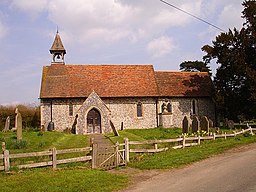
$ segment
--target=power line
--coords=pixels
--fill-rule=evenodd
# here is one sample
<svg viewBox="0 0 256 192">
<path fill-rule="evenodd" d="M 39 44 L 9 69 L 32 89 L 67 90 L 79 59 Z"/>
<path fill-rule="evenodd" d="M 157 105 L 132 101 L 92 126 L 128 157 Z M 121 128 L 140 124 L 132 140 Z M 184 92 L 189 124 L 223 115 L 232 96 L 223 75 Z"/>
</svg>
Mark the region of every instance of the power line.
<svg viewBox="0 0 256 192">
<path fill-rule="evenodd" d="M 194 15 L 186 11 L 175 6 L 170 3 L 167 2 L 163 0 L 159 0 L 162 2 L 168 5 L 169 6 L 170 6 L 188 15 L 193 17 L 194 18 L 199 20 L 217 29 L 224 32 L 224 30 L 213 24 L 209 22 Z"/>
</svg>

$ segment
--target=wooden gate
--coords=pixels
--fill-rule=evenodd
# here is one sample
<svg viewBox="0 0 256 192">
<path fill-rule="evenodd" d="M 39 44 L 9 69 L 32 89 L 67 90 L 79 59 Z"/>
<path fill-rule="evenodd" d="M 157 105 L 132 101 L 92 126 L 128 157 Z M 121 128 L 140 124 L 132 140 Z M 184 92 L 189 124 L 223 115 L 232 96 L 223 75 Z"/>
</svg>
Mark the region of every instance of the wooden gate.
<svg viewBox="0 0 256 192">
<path fill-rule="evenodd" d="M 115 145 L 109 146 L 101 146 L 97 144 L 93 144 L 92 167 L 93 168 L 97 168 L 105 170 L 109 170 L 120 166 L 125 166 L 127 162 L 127 155 L 125 147 L 125 144 L 119 144 L 118 141 Z"/>
</svg>

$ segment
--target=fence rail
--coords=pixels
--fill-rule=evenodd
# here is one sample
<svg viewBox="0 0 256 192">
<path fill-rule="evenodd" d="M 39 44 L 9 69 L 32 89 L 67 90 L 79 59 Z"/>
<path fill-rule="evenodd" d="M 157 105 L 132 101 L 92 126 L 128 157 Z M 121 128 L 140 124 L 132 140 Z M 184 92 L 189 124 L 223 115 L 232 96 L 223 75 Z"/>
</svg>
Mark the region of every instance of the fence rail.
<svg viewBox="0 0 256 192">
<path fill-rule="evenodd" d="M 192 146 L 199 145 L 200 145 L 201 141 L 204 140 L 214 140 L 218 138 L 224 138 L 225 140 L 229 137 L 234 137 L 238 135 L 243 134 L 247 132 L 250 132 L 253 136 L 253 131 L 256 131 L 256 128 L 252 128 L 250 127 L 247 129 L 243 130 L 239 132 L 235 132 L 235 130 L 232 134 L 228 134 L 226 133 L 218 135 L 214 133 L 212 135 L 208 136 L 203 136 L 189 137 L 183 136 L 179 138 L 173 139 L 156 140 L 138 141 L 129 141 L 127 137 L 125 140 L 126 143 L 127 141 L 128 145 L 143 145 L 147 144 L 149 145 L 153 145 L 153 148 L 151 149 L 130 149 L 130 146 L 126 147 L 129 149 L 129 152 L 140 153 L 154 153 L 164 151 L 168 149 L 167 147 L 163 148 L 158 148 L 158 144 L 165 143 L 175 143 L 178 145 L 171 147 L 174 149 L 178 149 Z M 128 161 L 126 162 L 129 162 L 129 158 Z"/>
<path fill-rule="evenodd" d="M 3 166 L 0 166 L 0 170 L 2 170 L 9 171 L 11 166 L 10 161 L 10 159 L 24 158 L 31 157 L 36 157 L 47 156 L 51 157 L 51 161 L 45 161 L 41 162 L 18 165 L 15 167 L 22 168 L 30 168 L 47 166 L 51 166 L 55 169 L 58 164 L 62 164 L 76 162 L 83 162 L 87 161 L 92 160 L 92 156 L 86 155 L 87 156 L 69 158 L 65 159 L 57 159 L 57 155 L 61 154 L 72 153 L 84 152 L 88 151 L 88 152 L 92 151 L 92 147 L 88 147 L 84 148 L 79 148 L 67 149 L 57 150 L 56 148 L 52 148 L 52 149 L 48 151 L 36 152 L 25 153 L 11 154 L 10 155 L 9 150 L 4 149 L 2 154 L 0 155 L 0 159 L 2 159 L 4 164 Z"/>
<path fill-rule="evenodd" d="M 91 161 L 91 168 L 97 168 L 104 165 L 105 169 L 107 167 L 115 167 L 119 165 L 126 165 L 129 161 L 130 153 L 151 153 L 160 152 L 168 150 L 168 147 L 162 148 L 158 148 L 158 144 L 165 143 L 172 143 L 177 144 L 171 148 L 178 149 L 187 147 L 191 146 L 200 145 L 202 140 L 214 140 L 218 138 L 222 138 L 227 139 L 228 137 L 232 137 L 249 132 L 253 135 L 253 131 L 256 131 L 256 128 L 249 128 L 238 132 L 234 132 L 231 134 L 224 133 L 219 135 L 215 134 L 215 133 L 209 136 L 205 136 L 189 137 L 183 136 L 179 138 L 173 139 L 156 140 L 136 141 L 131 141 L 127 138 L 124 139 L 124 143 L 117 143 L 109 148 L 114 148 L 114 152 L 107 154 L 103 154 L 105 159 L 98 165 L 97 163 L 102 155 L 100 154 L 96 144 L 92 144 L 92 147 L 78 148 L 67 149 L 57 150 L 55 147 L 48 151 L 26 153 L 10 154 L 8 150 L 5 149 L 5 145 L 6 144 L 2 143 L 2 148 L 3 154 L 0 154 L 0 160 L 3 160 L 3 166 L 0 166 L 0 170 L 9 171 L 11 166 L 10 159 L 24 158 L 31 157 L 36 157 L 47 156 L 52 158 L 48 161 L 18 165 L 15 167 L 22 168 L 31 168 L 35 167 L 52 166 L 54 170 L 58 164 L 62 164 L 74 162 L 82 162 Z M 91 155 L 87 155 L 83 156 L 64 159 L 58 159 L 56 155 L 70 153 L 86 152 L 90 152 Z M 130 148 L 131 145 L 150 145 L 154 147 L 150 149 L 138 149 Z M 112 157 L 115 158 L 114 165 L 106 164 Z M 105 149 L 109 147 L 106 146 L 100 146 Z"/>
</svg>

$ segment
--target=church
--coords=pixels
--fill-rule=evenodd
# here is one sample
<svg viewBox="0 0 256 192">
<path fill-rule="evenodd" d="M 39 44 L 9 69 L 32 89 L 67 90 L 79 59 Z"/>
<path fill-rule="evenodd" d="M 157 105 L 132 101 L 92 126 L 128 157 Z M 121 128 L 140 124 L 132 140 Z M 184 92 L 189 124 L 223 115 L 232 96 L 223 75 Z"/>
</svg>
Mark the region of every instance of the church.
<svg viewBox="0 0 256 192">
<path fill-rule="evenodd" d="M 43 67 L 40 93 L 41 125 L 46 128 L 58 131 L 71 130 L 73 133 L 80 134 L 105 133 L 112 132 L 112 127 L 118 130 L 123 129 L 139 129 L 161 127 L 167 128 L 176 127 L 182 127 L 182 121 L 185 115 L 191 120 L 194 116 L 202 117 L 206 116 L 214 122 L 216 121 L 215 106 L 212 96 L 214 91 L 212 81 L 207 72 L 183 72 L 155 71 L 153 65 L 116 65 L 65 64 L 64 59 L 66 52 L 58 32 L 57 32 L 52 46 L 49 52 L 53 55 L 51 65 Z"/>
</svg>

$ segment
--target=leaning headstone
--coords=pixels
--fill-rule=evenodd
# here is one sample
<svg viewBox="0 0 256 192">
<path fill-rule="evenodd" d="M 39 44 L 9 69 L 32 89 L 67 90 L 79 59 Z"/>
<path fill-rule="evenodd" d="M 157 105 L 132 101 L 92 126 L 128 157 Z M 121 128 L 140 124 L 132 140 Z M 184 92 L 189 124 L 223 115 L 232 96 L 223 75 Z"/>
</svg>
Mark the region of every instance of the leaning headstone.
<svg viewBox="0 0 256 192">
<path fill-rule="evenodd" d="M 197 133 L 195 132 L 199 131 L 199 120 L 197 116 L 194 116 L 192 122 L 192 133 Z"/>
<path fill-rule="evenodd" d="M 110 119 L 110 125 L 112 129 L 115 136 L 120 136 L 117 129 L 115 127 L 112 121 Z"/>
<path fill-rule="evenodd" d="M 233 129 L 234 129 L 234 121 L 233 120 L 229 120 L 228 123 L 228 128 Z"/>
<path fill-rule="evenodd" d="M 229 121 L 227 117 L 226 119 L 225 117 L 223 125 L 224 124 L 223 126 L 225 127 L 228 127 L 228 121 Z"/>
<path fill-rule="evenodd" d="M 200 125 L 201 130 L 203 130 L 207 132 L 208 134 L 209 132 L 209 121 L 207 117 L 205 116 L 204 116 L 201 118 Z"/>
<path fill-rule="evenodd" d="M 189 122 L 187 116 L 185 116 L 182 123 L 182 133 L 188 133 L 189 131 Z"/>
<path fill-rule="evenodd" d="M 209 127 L 212 128 L 214 127 L 214 124 L 212 120 L 211 119 L 207 119 L 209 120 Z"/>
<path fill-rule="evenodd" d="M 19 112 L 16 114 L 15 123 L 16 127 L 17 125 L 16 130 L 17 136 L 17 140 L 22 140 L 22 117 L 20 113 Z"/>
<path fill-rule="evenodd" d="M 17 130 L 17 125 L 18 121 L 17 120 L 17 116 L 19 112 L 18 108 L 15 109 L 15 115 L 16 113 L 15 118 L 15 124 L 14 128 L 11 129 L 13 130 Z"/>
<path fill-rule="evenodd" d="M 4 132 L 5 132 L 9 131 L 10 127 L 10 116 L 9 116 L 6 118 L 5 127 L 3 131 Z"/>
</svg>

